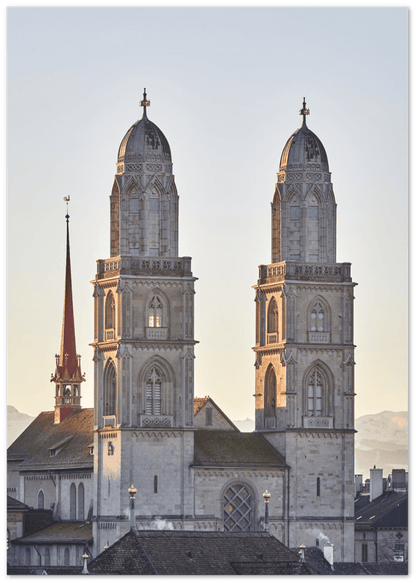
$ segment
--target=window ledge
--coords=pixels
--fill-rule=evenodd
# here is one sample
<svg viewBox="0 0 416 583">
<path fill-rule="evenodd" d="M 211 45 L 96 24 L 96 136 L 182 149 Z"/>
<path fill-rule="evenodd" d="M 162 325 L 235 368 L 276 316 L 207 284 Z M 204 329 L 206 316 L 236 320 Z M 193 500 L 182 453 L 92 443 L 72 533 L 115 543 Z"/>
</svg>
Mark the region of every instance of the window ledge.
<svg viewBox="0 0 416 583">
<path fill-rule="evenodd" d="M 158 327 L 147 327 L 146 330 L 146 338 L 149 339 L 167 339 L 168 335 L 168 328 Z"/>
</svg>

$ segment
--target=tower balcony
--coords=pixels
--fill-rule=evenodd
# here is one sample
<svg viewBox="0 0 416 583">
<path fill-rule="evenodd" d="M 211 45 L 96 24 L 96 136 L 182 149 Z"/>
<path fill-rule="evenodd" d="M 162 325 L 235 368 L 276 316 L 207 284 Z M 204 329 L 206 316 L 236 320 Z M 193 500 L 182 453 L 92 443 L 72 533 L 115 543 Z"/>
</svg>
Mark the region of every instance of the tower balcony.
<svg viewBox="0 0 416 583">
<path fill-rule="evenodd" d="M 283 262 L 267 265 L 259 265 L 259 276 L 258 285 L 287 281 L 305 281 L 328 282 L 332 283 L 339 282 L 351 282 L 351 263 L 333 263 L 303 262 L 287 260 Z"/>
<path fill-rule="evenodd" d="M 122 275 L 160 277 L 192 277 L 191 264 L 191 257 L 177 257 L 173 258 L 165 257 L 137 257 L 121 255 L 121 256 L 97 260 L 97 280 L 112 278 Z"/>
</svg>

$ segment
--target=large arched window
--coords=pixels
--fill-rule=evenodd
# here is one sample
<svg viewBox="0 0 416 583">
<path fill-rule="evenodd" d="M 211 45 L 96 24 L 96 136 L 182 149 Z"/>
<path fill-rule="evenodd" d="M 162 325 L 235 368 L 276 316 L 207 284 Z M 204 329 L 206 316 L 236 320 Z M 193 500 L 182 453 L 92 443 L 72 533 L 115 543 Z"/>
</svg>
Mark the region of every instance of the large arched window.
<svg viewBox="0 0 416 583">
<path fill-rule="evenodd" d="M 163 326 L 163 304 L 160 297 L 157 295 L 155 295 L 150 302 L 148 310 L 148 326 L 151 328 L 158 328 Z"/>
<path fill-rule="evenodd" d="M 251 494 L 246 486 L 240 484 L 236 484 L 229 487 L 224 494 L 223 503 L 224 529 L 226 531 L 244 532 L 252 529 L 253 517 L 253 503 Z"/>
<path fill-rule="evenodd" d="M 274 297 L 272 297 L 269 303 L 268 310 L 267 322 L 268 340 L 269 343 L 274 343 L 278 341 L 278 309 L 276 301 Z"/>
<path fill-rule="evenodd" d="M 80 483 L 78 487 L 78 520 L 84 520 L 84 487 L 83 483 Z"/>
<path fill-rule="evenodd" d="M 64 566 L 69 566 L 70 564 L 70 552 L 68 547 L 66 547 L 64 551 Z"/>
<path fill-rule="evenodd" d="M 145 413 L 149 415 L 161 415 L 161 404 L 162 382 L 161 374 L 156 367 L 152 367 L 147 376 L 146 381 L 145 408 Z"/>
<path fill-rule="evenodd" d="M 76 520 L 76 487 L 74 483 L 72 483 L 70 487 L 70 519 L 72 520 Z"/>
<path fill-rule="evenodd" d="M 325 416 L 324 405 L 324 389 L 324 381 L 323 376 L 319 370 L 315 369 L 309 376 L 308 382 L 307 415 L 309 416 L 316 417 Z"/>
<path fill-rule="evenodd" d="M 116 409 L 116 373 L 114 365 L 112 361 L 110 360 L 107 365 L 105 372 L 104 379 L 104 416 L 115 415 Z"/>
<path fill-rule="evenodd" d="M 267 371 L 265 381 L 265 394 L 264 413 L 265 417 L 272 417 L 275 415 L 276 403 L 276 377 L 275 372 L 273 366 L 270 365 Z"/>
<path fill-rule="evenodd" d="M 107 294 L 105 310 L 105 327 L 107 330 L 115 328 L 115 302 L 113 294 L 111 290 Z"/>
<path fill-rule="evenodd" d="M 44 509 L 44 494 L 42 490 L 39 490 L 38 495 L 38 509 Z"/>
</svg>

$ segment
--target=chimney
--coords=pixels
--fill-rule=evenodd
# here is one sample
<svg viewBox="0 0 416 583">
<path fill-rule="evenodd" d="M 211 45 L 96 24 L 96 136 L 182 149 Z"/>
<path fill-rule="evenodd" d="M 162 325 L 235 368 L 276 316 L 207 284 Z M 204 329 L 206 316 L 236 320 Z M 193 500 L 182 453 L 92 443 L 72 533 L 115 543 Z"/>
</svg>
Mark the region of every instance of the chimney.
<svg viewBox="0 0 416 583">
<path fill-rule="evenodd" d="M 362 492 L 362 483 L 363 475 L 361 474 L 356 474 L 355 477 L 355 495 L 360 494 L 358 493 Z"/>
<path fill-rule="evenodd" d="M 392 489 L 395 491 L 407 491 L 407 486 L 406 473 L 404 469 L 393 469 L 392 472 Z"/>
<path fill-rule="evenodd" d="M 332 570 L 334 569 L 333 562 L 333 545 L 330 543 L 326 543 L 324 547 L 324 557 L 330 565 Z"/>
<path fill-rule="evenodd" d="M 383 469 L 374 467 L 374 468 L 370 470 L 370 502 L 371 502 L 383 494 Z"/>
</svg>

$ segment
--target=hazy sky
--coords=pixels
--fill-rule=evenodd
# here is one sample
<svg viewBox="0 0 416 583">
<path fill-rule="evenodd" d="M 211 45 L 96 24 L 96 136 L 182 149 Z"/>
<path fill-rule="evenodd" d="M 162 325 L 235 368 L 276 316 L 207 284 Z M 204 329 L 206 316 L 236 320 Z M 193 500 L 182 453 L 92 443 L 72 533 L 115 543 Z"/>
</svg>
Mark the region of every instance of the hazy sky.
<svg viewBox="0 0 416 583">
<path fill-rule="evenodd" d="M 65 196 L 70 196 L 72 268 L 77 347 L 87 379 L 83 386 L 83 406 L 93 406 L 93 368 L 92 364 L 93 318 L 92 284 L 98 259 L 109 257 L 109 201 L 119 144 L 128 128 L 142 115 L 139 103 L 145 86 L 151 103 L 149 118 L 161 128 L 170 143 L 180 201 L 179 254 L 192 256 L 196 281 L 195 312 L 196 326 L 195 396 L 210 395 L 233 420 L 254 416 L 254 290 L 260 263 L 270 263 L 270 208 L 282 148 L 302 121 L 298 114 L 304 95 L 311 112 L 307 124 L 323 143 L 329 159 L 337 205 L 337 262 L 350 261 L 355 283 L 356 415 L 407 408 L 407 277 L 408 191 L 407 8 L 9 8 L 7 53 L 8 93 L 8 249 L 8 403 L 31 415 L 53 408 L 53 387 L 49 381 L 60 345 L 65 265 Z"/>
</svg>

